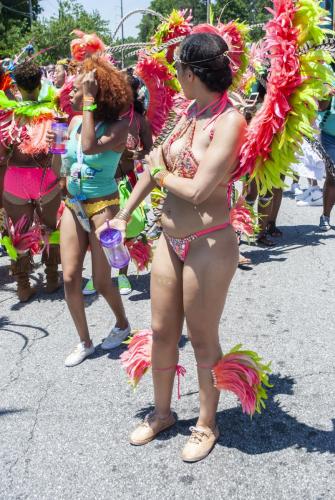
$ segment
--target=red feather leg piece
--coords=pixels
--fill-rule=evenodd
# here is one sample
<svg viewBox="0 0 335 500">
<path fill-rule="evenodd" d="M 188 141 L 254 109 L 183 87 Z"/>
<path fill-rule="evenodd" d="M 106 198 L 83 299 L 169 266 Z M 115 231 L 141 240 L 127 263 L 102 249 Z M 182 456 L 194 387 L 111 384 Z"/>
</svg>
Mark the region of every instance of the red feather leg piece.
<svg viewBox="0 0 335 500">
<path fill-rule="evenodd" d="M 215 387 L 219 390 L 227 390 L 234 393 L 239 399 L 241 403 L 243 412 L 252 415 L 256 412 L 260 413 L 261 409 L 266 406 L 263 400 L 267 399 L 267 395 L 265 387 L 271 387 L 267 373 L 270 372 L 270 366 L 262 364 L 261 359 L 256 352 L 241 350 L 241 345 L 237 345 L 213 367 L 212 372 Z"/>
<path fill-rule="evenodd" d="M 120 357 L 121 363 L 129 378 L 129 383 L 135 388 L 143 376 L 151 366 L 152 336 L 152 330 L 143 330 L 136 333 L 128 342 L 128 348 Z"/>
<path fill-rule="evenodd" d="M 36 225 L 28 229 L 29 225 L 28 216 L 24 215 L 13 225 L 9 219 L 9 230 L 12 243 L 15 248 L 17 252 L 22 254 L 30 250 L 34 254 L 38 254 L 41 249 L 41 241 L 42 239 L 40 226 Z"/>
</svg>

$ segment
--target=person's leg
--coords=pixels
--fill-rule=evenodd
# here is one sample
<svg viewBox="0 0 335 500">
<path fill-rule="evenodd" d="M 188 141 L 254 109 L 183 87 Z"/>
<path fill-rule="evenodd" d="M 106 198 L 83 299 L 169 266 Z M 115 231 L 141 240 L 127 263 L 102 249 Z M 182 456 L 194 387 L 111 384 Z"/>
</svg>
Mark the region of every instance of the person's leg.
<svg viewBox="0 0 335 500">
<path fill-rule="evenodd" d="M 185 314 L 189 337 L 193 346 L 198 367 L 198 372 L 200 403 L 200 412 L 197 425 L 214 429 L 217 408 L 219 397 L 219 392 L 213 385 L 211 369 L 219 360 L 222 354 L 219 339 L 219 324 L 222 314 L 229 286 L 237 268 L 238 260 L 238 248 L 236 238 L 233 229 L 229 228 L 211 234 L 207 237 L 200 238 L 191 243 L 190 250 L 184 266 L 183 275 L 183 298 Z"/>
<path fill-rule="evenodd" d="M 183 308 L 182 285 L 182 271 L 183 265 L 171 248 L 163 233 L 160 238 L 155 252 L 151 270 L 151 304 L 153 341 L 152 350 L 152 373 L 154 388 L 154 399 L 155 409 L 147 423 L 139 425 L 132 433 L 130 437 L 130 442 L 137 445 L 144 444 L 150 441 L 162 430 L 172 425 L 175 421 L 171 413 L 171 400 L 178 359 L 178 344 L 182 331 L 184 317 Z"/>
<path fill-rule="evenodd" d="M 323 191 L 323 213 L 321 217 L 320 226 L 323 218 L 326 218 L 326 224 L 327 222 L 330 229 L 329 219 L 331 211 L 335 203 L 335 180 L 333 176 L 326 170 L 326 178 Z M 321 132 L 321 143 L 327 153 L 333 162 L 335 164 L 335 137 L 333 137 L 328 134 Z"/>
<path fill-rule="evenodd" d="M 279 211 L 281 206 L 283 195 L 283 190 L 280 188 L 274 188 L 273 191 L 273 198 L 272 202 L 271 213 L 269 216 L 269 224 L 274 223 L 276 226 L 276 223 Z"/>
<path fill-rule="evenodd" d="M 116 327 L 122 330 L 126 329 L 128 325 L 128 322 L 118 287 L 115 286 L 111 278 L 111 269 L 103 250 L 95 234 L 95 230 L 103 224 L 106 220 L 106 218 L 112 219 L 115 214 L 115 210 L 112 208 L 108 208 L 101 213 L 94 215 L 91 219 L 92 230 L 89 236 L 89 240 L 91 252 L 92 264 L 92 273 L 93 281 L 96 291 L 102 294 L 115 315 L 116 319 Z"/>
<path fill-rule="evenodd" d="M 41 199 L 38 207 L 38 211 L 41 223 L 45 226 L 45 230 L 50 233 L 56 229 L 57 219 L 57 214 L 61 201 L 61 195 L 58 187 L 53 192 Z M 43 251 L 42 260 L 46 267 L 45 269 L 47 282 L 46 291 L 48 293 L 53 293 L 60 287 L 60 283 L 58 273 L 58 266 L 60 263 L 60 249 L 58 244 L 51 244 Z"/>
<path fill-rule="evenodd" d="M 88 236 L 74 215 L 68 207 L 65 207 L 62 218 L 60 232 L 60 246 L 65 294 L 66 299 L 69 309 L 80 339 L 84 343 L 86 347 L 90 347 L 92 343 L 89 334 L 84 307 L 84 300 L 81 292 L 82 272 L 83 261 L 88 247 Z"/>
<path fill-rule="evenodd" d="M 323 215 L 329 218 L 330 216 L 331 211 L 334 206 L 335 202 L 335 178 L 327 171 L 326 175 L 326 179 L 324 184 L 323 195 Z"/>
<path fill-rule="evenodd" d="M 182 292 L 182 273 L 183 265 L 170 246 L 164 234 L 162 234 L 157 245 L 151 271 L 151 305 L 153 340 L 152 355 L 152 361 L 155 403 L 155 409 L 158 415 L 162 417 L 169 414 L 175 373 L 175 368 L 178 363 L 179 355 L 178 344 L 182 331 L 184 318 Z"/>
<path fill-rule="evenodd" d="M 32 268 L 30 252 L 28 251 L 24 254 L 18 255 L 17 261 L 11 260 L 11 268 L 12 274 L 17 283 L 17 294 L 20 302 L 27 302 L 36 292 L 36 290 L 30 286 L 29 278 Z M 17 223 L 24 215 L 27 219 L 25 230 L 28 230 L 33 221 L 34 211 L 34 206 L 30 203 L 28 201 L 17 198 L 6 193 L 4 193 L 3 200 L 3 206 L 6 211 L 7 215 L 11 220 L 13 224 Z"/>
<path fill-rule="evenodd" d="M 263 245 L 269 247 L 276 245 L 275 244 L 268 235 L 267 230 L 269 219 L 271 215 L 272 211 L 273 196 L 271 192 L 267 192 L 264 196 L 259 196 L 258 201 L 258 218 L 259 232 L 257 236 L 257 240 L 258 244 Z"/>
<path fill-rule="evenodd" d="M 277 237 L 281 237 L 283 233 L 278 229 L 277 224 L 277 219 L 278 215 L 281 205 L 283 197 L 283 188 L 273 188 L 273 196 L 271 208 L 271 212 L 268 219 L 267 231 L 270 236 Z M 286 180 L 284 175 L 281 176 L 282 181 Z"/>
<path fill-rule="evenodd" d="M 318 183 L 316 179 L 310 178 L 308 178 L 308 183 L 310 187 L 318 187 Z"/>
<path fill-rule="evenodd" d="M 243 191 L 246 193 L 245 196 L 246 201 L 249 205 L 253 205 L 257 199 L 258 193 L 256 181 L 254 179 L 249 182 L 243 187 Z"/>
</svg>

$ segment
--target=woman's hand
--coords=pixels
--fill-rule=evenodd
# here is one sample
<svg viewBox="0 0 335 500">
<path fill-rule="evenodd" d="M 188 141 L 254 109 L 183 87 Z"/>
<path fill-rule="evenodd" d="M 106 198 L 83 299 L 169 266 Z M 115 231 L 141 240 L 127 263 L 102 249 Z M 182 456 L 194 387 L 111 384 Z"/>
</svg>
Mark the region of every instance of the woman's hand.
<svg viewBox="0 0 335 500">
<path fill-rule="evenodd" d="M 83 91 L 84 98 L 88 96 L 95 98 L 97 94 L 98 90 L 98 83 L 96 79 L 96 69 L 93 70 L 85 74 L 82 81 Z"/>
<path fill-rule="evenodd" d="M 109 228 L 113 228 L 118 230 L 122 233 L 122 237 L 123 244 L 126 238 L 126 229 L 127 225 L 126 221 L 119 219 L 115 218 L 111 220 L 108 220 L 101 226 L 95 231 L 95 234 L 98 240 L 99 240 L 101 232 Z"/>
<path fill-rule="evenodd" d="M 162 167 L 166 168 L 162 149 L 162 146 L 159 146 L 159 147 L 152 150 L 149 155 L 146 156 L 145 159 L 149 167 L 150 172 L 153 168 L 158 167 Z"/>
<path fill-rule="evenodd" d="M 51 129 L 48 129 L 46 133 L 46 142 L 49 147 L 50 148 L 55 141 L 56 137 L 56 133 Z"/>
<path fill-rule="evenodd" d="M 159 147 L 154 149 L 150 154 L 145 157 L 145 161 L 147 162 L 151 176 L 159 187 L 160 185 L 160 175 L 163 170 L 163 173 L 166 169 L 162 148 L 160 145 Z M 160 166 L 160 172 L 155 173 L 157 174 L 152 175 L 152 171 L 159 168 Z"/>
</svg>

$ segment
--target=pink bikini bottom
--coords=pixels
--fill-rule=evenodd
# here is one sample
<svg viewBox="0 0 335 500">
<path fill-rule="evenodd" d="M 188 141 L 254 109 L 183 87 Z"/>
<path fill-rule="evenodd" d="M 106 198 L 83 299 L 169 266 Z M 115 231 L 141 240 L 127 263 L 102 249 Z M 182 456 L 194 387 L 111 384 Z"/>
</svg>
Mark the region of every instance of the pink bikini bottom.
<svg viewBox="0 0 335 500">
<path fill-rule="evenodd" d="M 230 226 L 230 222 L 227 222 L 213 227 L 198 231 L 195 233 L 187 236 L 183 238 L 176 238 L 169 235 L 165 232 L 164 233 L 168 241 L 176 254 L 181 261 L 184 262 L 188 254 L 190 247 L 191 242 L 198 238 L 220 230 L 222 230 Z"/>
<path fill-rule="evenodd" d="M 51 168 L 28 167 L 8 166 L 6 170 L 4 181 L 4 192 L 8 193 L 23 200 L 37 200 L 49 193 L 57 186 L 57 176 Z"/>
</svg>

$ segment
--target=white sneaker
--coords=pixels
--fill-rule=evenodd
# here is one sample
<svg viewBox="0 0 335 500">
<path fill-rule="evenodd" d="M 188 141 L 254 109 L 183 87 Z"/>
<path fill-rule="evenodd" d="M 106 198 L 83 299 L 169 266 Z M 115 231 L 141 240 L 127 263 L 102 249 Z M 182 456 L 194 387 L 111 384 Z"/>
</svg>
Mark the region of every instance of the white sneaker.
<svg viewBox="0 0 335 500">
<path fill-rule="evenodd" d="M 295 197 L 296 201 L 306 200 L 311 194 L 312 192 L 316 193 L 315 192 L 322 195 L 322 191 L 319 186 L 312 186 L 307 189 L 300 195 L 298 195 Z"/>
<path fill-rule="evenodd" d="M 297 183 L 292 183 L 291 187 L 291 191 L 295 196 L 303 194 L 303 190 L 301 189 L 299 184 Z"/>
<path fill-rule="evenodd" d="M 129 336 L 131 332 L 131 328 L 129 324 L 129 322 L 127 328 L 123 330 L 117 327 L 114 327 L 111 331 L 111 332 L 108 336 L 103 342 L 101 346 L 102 350 L 108 350 L 113 349 L 121 345 L 124 340 Z"/>
<path fill-rule="evenodd" d="M 298 201 L 297 202 L 297 206 L 303 207 L 304 206 L 323 206 L 323 194 L 321 190 L 319 189 L 313 189 L 312 191 L 311 189 L 309 196 L 302 200 Z"/>
<path fill-rule="evenodd" d="M 300 194 L 295 196 L 296 201 L 299 201 L 304 200 L 309 197 L 312 189 L 311 187 L 306 189 Z"/>
<path fill-rule="evenodd" d="M 70 355 L 66 358 L 65 362 L 65 366 L 70 367 L 76 366 L 77 365 L 81 363 L 82 361 L 95 352 L 95 348 L 93 344 L 89 347 L 85 347 L 85 344 L 82 340 L 75 348 Z"/>
</svg>

